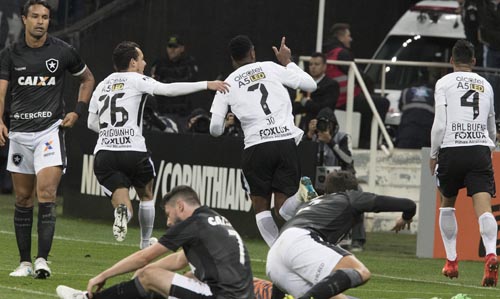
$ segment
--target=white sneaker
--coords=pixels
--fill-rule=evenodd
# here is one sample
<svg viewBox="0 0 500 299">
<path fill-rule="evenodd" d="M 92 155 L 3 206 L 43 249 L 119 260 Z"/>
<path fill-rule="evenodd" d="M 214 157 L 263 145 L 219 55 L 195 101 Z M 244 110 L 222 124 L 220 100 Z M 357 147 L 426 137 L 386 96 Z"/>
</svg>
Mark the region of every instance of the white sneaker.
<svg viewBox="0 0 500 299">
<path fill-rule="evenodd" d="M 21 262 L 19 266 L 12 272 L 9 275 L 9 276 L 14 277 L 23 277 L 32 276 L 33 274 L 32 264 L 33 263 L 29 262 L 24 261 L 26 262 Z"/>
<path fill-rule="evenodd" d="M 306 176 L 303 176 L 300 181 L 299 188 L 299 195 L 302 200 L 302 201 L 307 202 L 314 198 L 318 197 L 318 195 L 313 186 L 310 178 Z"/>
<path fill-rule="evenodd" d="M 121 204 L 115 209 L 114 214 L 115 219 L 113 227 L 113 234 L 115 238 L 118 242 L 121 242 L 125 239 L 127 232 L 128 214 L 127 207 L 123 204 Z"/>
<path fill-rule="evenodd" d="M 47 264 L 47 262 L 44 258 L 40 257 L 36 259 L 34 265 L 34 278 L 39 279 L 45 279 L 51 276 L 51 271 Z"/>
<path fill-rule="evenodd" d="M 154 244 L 158 242 L 158 239 L 156 237 L 152 237 L 148 240 L 142 240 L 140 245 L 140 249 L 143 249 L 153 245 Z"/>
<path fill-rule="evenodd" d="M 56 292 L 60 299 L 88 299 L 87 294 L 87 292 L 85 292 L 68 287 L 63 285 L 59 285 L 56 289 Z"/>
</svg>

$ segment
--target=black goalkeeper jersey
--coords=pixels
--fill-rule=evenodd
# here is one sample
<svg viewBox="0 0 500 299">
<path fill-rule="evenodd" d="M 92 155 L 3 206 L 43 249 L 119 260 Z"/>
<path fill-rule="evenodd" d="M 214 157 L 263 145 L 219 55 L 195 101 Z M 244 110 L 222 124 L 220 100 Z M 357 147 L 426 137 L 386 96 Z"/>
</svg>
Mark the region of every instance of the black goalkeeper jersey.
<svg viewBox="0 0 500 299">
<path fill-rule="evenodd" d="M 64 104 L 63 97 L 64 77 L 66 69 L 75 76 L 84 72 L 86 66 L 74 48 L 60 39 L 49 36 L 43 46 L 39 48 L 30 48 L 23 38 L 18 42 L 4 49 L 0 54 L 0 79 L 9 81 L 12 96 L 10 109 L 11 131 L 20 132 L 34 132 L 41 131 L 49 127 L 59 119 L 63 118 L 63 110 Z"/>
<path fill-rule="evenodd" d="M 376 195 L 376 194 L 358 191 L 349 191 L 331 194 L 327 194 L 313 200 L 308 203 L 301 206 L 296 215 L 285 223 L 280 232 L 292 227 L 303 228 L 315 232 L 327 241 L 333 244 L 338 243 L 351 228 L 355 222 L 360 220 L 364 212 L 396 212 L 401 211 L 405 220 L 411 219 L 416 214 L 416 204 L 410 199 Z"/>
<path fill-rule="evenodd" d="M 248 252 L 241 238 L 226 218 L 205 206 L 203 206 L 195 210 L 192 216 L 168 229 L 165 235 L 160 238 L 159 243 L 173 251 L 182 247 L 189 263 L 197 279 L 208 284 L 216 298 L 230 298 L 249 299 L 254 298 L 253 287 L 253 279 Z"/>
</svg>

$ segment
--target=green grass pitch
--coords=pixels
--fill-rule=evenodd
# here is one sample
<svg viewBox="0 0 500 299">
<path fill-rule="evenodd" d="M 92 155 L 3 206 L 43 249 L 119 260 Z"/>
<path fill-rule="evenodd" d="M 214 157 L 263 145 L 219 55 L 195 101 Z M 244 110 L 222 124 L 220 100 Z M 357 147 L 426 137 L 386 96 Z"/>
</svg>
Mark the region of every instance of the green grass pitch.
<svg viewBox="0 0 500 299">
<path fill-rule="evenodd" d="M 131 227 L 126 240 L 122 243 L 115 242 L 111 233 L 112 219 L 111 214 L 109 221 L 94 221 L 64 217 L 59 207 L 56 234 L 49 260 L 53 275 L 48 280 L 37 280 L 30 278 L 12 278 L 8 275 L 18 264 L 18 254 L 13 231 L 13 196 L 0 196 L 0 299 L 56 298 L 55 289 L 57 285 L 63 284 L 82 289 L 86 287 L 87 282 L 91 277 L 122 258 L 138 249 L 139 232 L 137 227 Z M 500 298 L 500 288 L 484 288 L 480 286 L 484 264 L 477 262 L 461 262 L 459 279 L 450 280 L 440 274 L 444 260 L 420 259 L 415 257 L 416 235 L 385 233 L 369 233 L 365 251 L 356 255 L 372 272 L 372 278 L 366 285 L 350 290 L 346 294 L 365 299 L 439 298 L 448 299 L 459 293 L 468 294 L 472 299 L 481 298 L 487 299 Z M 265 262 L 267 250 L 264 241 L 247 239 L 245 242 L 250 252 L 254 275 L 265 279 Z M 107 281 L 107 286 L 131 278 L 131 273 Z M 157 227 L 153 235 L 160 237 L 164 229 Z M 32 254 L 36 254 L 36 238 L 33 237 Z M 36 224 L 32 232 L 36 233 Z"/>
</svg>

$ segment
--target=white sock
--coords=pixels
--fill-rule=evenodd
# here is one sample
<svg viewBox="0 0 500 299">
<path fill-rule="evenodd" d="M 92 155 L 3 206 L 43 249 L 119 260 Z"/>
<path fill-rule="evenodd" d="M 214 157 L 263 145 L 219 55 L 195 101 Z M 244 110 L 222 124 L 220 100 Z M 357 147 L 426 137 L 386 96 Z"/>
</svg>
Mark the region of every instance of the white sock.
<svg viewBox="0 0 500 299">
<path fill-rule="evenodd" d="M 288 220 L 293 217 L 296 213 L 298 209 L 303 202 L 299 199 L 298 193 L 297 193 L 286 200 L 282 206 L 279 211 L 279 213 L 284 220 Z"/>
<path fill-rule="evenodd" d="M 262 237 L 269 247 L 273 244 L 279 235 L 279 231 L 277 226 L 272 216 L 271 211 L 267 210 L 256 214 L 256 223 Z"/>
<path fill-rule="evenodd" d="M 149 240 L 151 237 L 153 229 L 155 216 L 155 205 L 154 207 L 155 202 L 153 199 L 149 201 L 141 201 L 139 205 L 139 212 L 138 214 L 141 233 L 141 240 L 142 246 L 146 245 L 146 248 L 149 244 Z"/>
<path fill-rule="evenodd" d="M 451 261 L 455 261 L 457 257 L 456 248 L 456 241 L 458 229 L 455 214 L 455 208 L 444 207 L 446 208 L 440 208 L 439 223 L 441 234 L 446 253 L 447 259 Z"/>
<path fill-rule="evenodd" d="M 489 212 L 484 212 L 478 219 L 480 230 L 480 232 L 485 249 L 486 255 L 490 254 L 492 253 L 496 255 L 497 236 L 498 232 L 497 231 L 498 227 L 497 222 L 494 216 Z"/>
</svg>

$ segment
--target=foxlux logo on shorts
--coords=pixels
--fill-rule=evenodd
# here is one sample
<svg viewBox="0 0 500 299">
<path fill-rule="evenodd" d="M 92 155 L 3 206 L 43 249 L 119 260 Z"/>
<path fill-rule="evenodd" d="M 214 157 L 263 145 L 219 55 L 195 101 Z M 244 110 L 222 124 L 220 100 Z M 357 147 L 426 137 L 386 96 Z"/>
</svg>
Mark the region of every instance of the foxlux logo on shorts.
<svg viewBox="0 0 500 299">
<path fill-rule="evenodd" d="M 259 132 L 260 137 L 263 138 L 264 138 L 276 135 L 283 135 L 291 130 L 287 127 L 285 126 L 281 126 L 279 127 L 274 127 L 263 129 L 262 128 Z"/>
<path fill-rule="evenodd" d="M 48 118 L 52 117 L 52 112 L 50 111 L 39 111 L 41 112 L 27 113 L 19 113 L 17 112 L 12 115 L 12 117 L 16 120 L 28 120 L 40 118 Z"/>
</svg>

